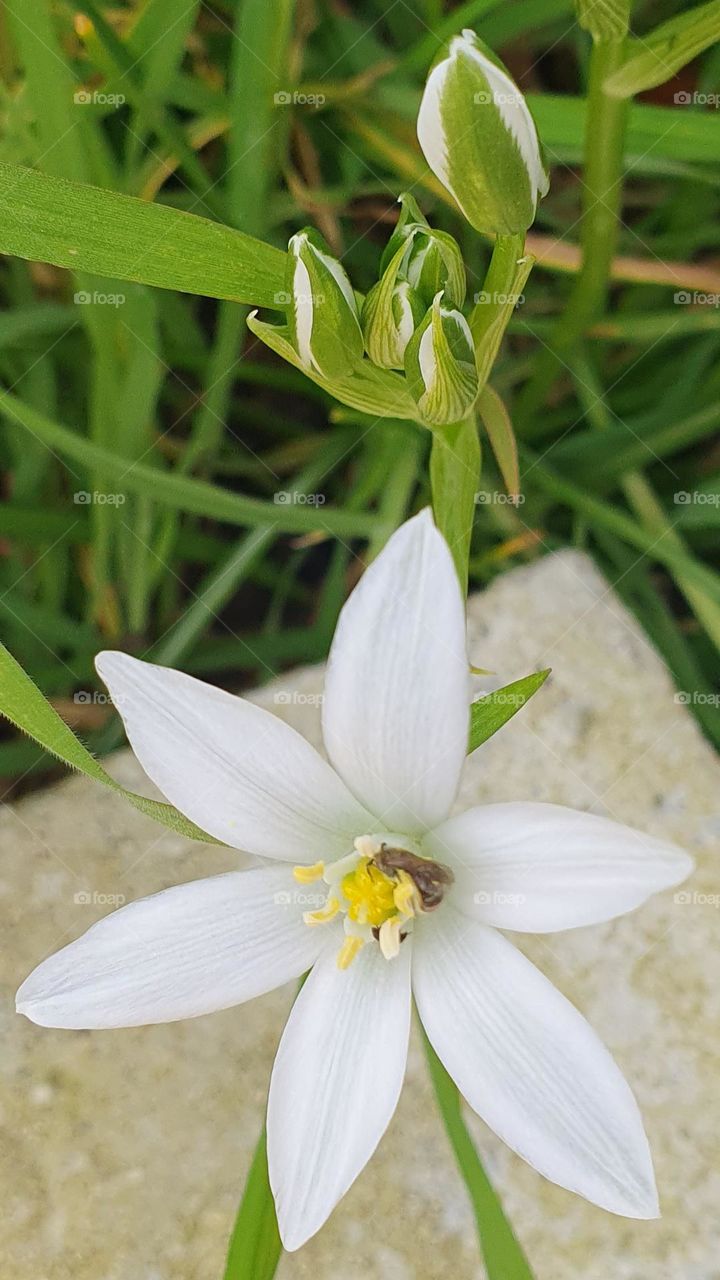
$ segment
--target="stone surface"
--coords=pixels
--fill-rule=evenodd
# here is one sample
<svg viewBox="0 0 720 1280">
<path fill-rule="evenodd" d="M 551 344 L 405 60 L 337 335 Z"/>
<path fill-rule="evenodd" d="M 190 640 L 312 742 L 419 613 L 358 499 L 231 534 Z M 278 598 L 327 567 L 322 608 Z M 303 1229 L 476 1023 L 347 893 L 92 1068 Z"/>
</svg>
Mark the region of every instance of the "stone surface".
<svg viewBox="0 0 720 1280">
<path fill-rule="evenodd" d="M 502 1146 L 478 1120 L 473 1131 L 540 1280 L 718 1280 L 720 1248 L 716 1237 L 720 1176 L 713 1168 L 718 1129 L 718 874 L 720 768 L 637 627 L 586 558 L 569 551 L 506 575 L 470 605 L 471 654 L 475 664 L 497 670 L 499 684 L 549 664 L 554 676 L 524 711 L 469 761 L 460 803 L 532 797 L 593 809 L 681 842 L 697 856 L 699 869 L 681 902 L 666 893 L 631 918 L 523 944 L 547 974 L 580 1006 L 612 1049 L 639 1097 L 653 1148 L 665 1216 L 656 1223 L 630 1223 L 606 1214 L 544 1181 Z M 118 903 L 236 865 L 236 854 L 213 847 L 193 846 L 153 825 L 100 786 L 75 778 L 4 810 L 0 818 L 0 885 L 3 917 L 2 1066 L 0 1101 L 0 1275 L 28 1280 L 215 1280 L 221 1275 L 225 1244 L 260 1123 L 270 1064 L 292 993 L 287 989 L 238 1009 L 179 1024 L 125 1031 L 66 1033 L 42 1030 L 12 1014 L 12 992 L 32 966 Z M 472 1280 L 481 1276 L 469 1207 L 433 1108 L 420 1048 L 414 1041 L 402 1105 L 375 1158 L 318 1238 L 280 1264 L 280 1280 L 369 1280 Z M 318 743 L 320 669 L 281 677 L 258 698 Z M 127 785 L 148 787 L 129 753 L 120 752 L 111 765 Z"/>
</svg>

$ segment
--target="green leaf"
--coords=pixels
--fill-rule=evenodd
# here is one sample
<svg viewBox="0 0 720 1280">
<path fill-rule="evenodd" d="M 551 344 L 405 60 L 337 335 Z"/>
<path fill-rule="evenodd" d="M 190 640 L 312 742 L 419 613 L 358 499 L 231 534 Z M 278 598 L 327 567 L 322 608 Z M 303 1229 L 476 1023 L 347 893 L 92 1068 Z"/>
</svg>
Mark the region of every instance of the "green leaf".
<svg viewBox="0 0 720 1280">
<path fill-rule="evenodd" d="M 533 1280 L 532 1273 L 519 1243 L 505 1214 L 499 1198 L 488 1178 L 463 1119 L 458 1089 L 440 1061 L 423 1030 L 422 1036 L 430 1074 L 442 1119 L 460 1171 L 468 1191 L 475 1216 L 481 1248 L 489 1280 Z"/>
<path fill-rule="evenodd" d="M 488 384 L 483 390 L 478 402 L 477 408 L 486 430 L 498 465 L 509 495 L 514 498 L 519 497 L 520 483 L 517 444 L 509 414 L 503 401 L 496 391 Z"/>
<path fill-rule="evenodd" d="M 471 706 L 471 720 L 468 755 L 493 735 L 510 719 L 515 715 L 544 683 L 552 669 L 544 669 L 513 682 L 476 700 Z"/>
<path fill-rule="evenodd" d="M 0 163 L 0 253 L 109 277 L 256 305 L 273 306 L 276 295 L 284 289 L 285 253 L 250 236 L 199 216 L 88 185 L 71 182 L 16 165 Z"/>
<path fill-rule="evenodd" d="M 679 14 L 662 24 L 640 41 L 634 41 L 630 46 L 630 52 L 623 65 L 606 80 L 603 87 L 606 93 L 615 98 L 628 98 L 638 93 L 655 87 L 669 80 L 685 65 L 720 38 L 720 0 L 710 0 L 710 2 Z M 691 94 L 680 97 L 681 102 L 689 102 Z"/>
<path fill-rule="evenodd" d="M 338 400 L 353 408 L 378 417 L 389 417 L 413 420 L 417 418 L 417 409 L 405 385 L 404 379 L 390 370 L 378 368 L 366 359 L 352 374 L 341 379 L 330 381 L 314 370 L 305 369 L 289 338 L 288 326 L 272 325 L 262 321 L 255 314 L 248 316 L 247 327 L 271 349 Z"/>
<path fill-rule="evenodd" d="M 612 40 L 621 40 L 627 35 L 631 5 L 630 0 L 576 0 L 576 7 L 580 26 L 589 31 L 595 41 Z"/>
<path fill-rule="evenodd" d="M 255 1151 L 230 1241 L 224 1276 L 224 1280 L 271 1280 L 275 1273 L 282 1250 L 273 1200 L 269 1185 L 265 1128 L 263 1131 Z"/>
<path fill-rule="evenodd" d="M 138 462 L 129 465 L 127 459 L 48 419 L 7 392 L 0 396 L 0 413 L 28 430 L 61 456 L 96 471 L 119 486 L 120 492 L 137 493 L 172 508 L 242 526 L 273 525 L 277 532 L 305 532 L 319 529 L 342 536 L 364 536 L 376 530 L 381 523 L 378 515 L 282 500 L 274 502 L 251 498 L 206 482 L 167 472 Z"/>
<path fill-rule="evenodd" d="M 61 718 L 6 648 L 0 643 L 0 712 L 19 729 L 68 766 L 102 783 L 123 796 L 138 810 L 170 829 L 186 837 L 208 843 L 222 843 L 204 832 L 171 805 L 146 798 L 124 788 L 111 777 Z"/>
</svg>

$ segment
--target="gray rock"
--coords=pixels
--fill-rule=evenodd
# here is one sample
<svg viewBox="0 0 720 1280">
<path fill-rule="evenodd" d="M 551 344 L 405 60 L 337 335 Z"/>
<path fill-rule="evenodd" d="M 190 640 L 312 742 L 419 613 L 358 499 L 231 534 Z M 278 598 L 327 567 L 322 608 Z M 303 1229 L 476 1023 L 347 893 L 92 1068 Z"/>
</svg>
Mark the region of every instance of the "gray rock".
<svg viewBox="0 0 720 1280">
<path fill-rule="evenodd" d="M 699 870 L 681 898 L 665 893 L 635 915 L 611 924 L 523 942 L 532 958 L 580 1006 L 613 1051 L 639 1098 L 654 1152 L 664 1214 L 659 1222 L 635 1223 L 612 1217 L 540 1179 L 473 1117 L 476 1140 L 540 1280 L 717 1280 L 719 1182 L 712 1157 L 717 1147 L 719 1070 L 717 929 L 720 884 L 712 861 L 720 833 L 718 764 L 638 627 L 584 556 L 566 551 L 506 575 L 470 604 L 471 659 L 498 672 L 498 684 L 551 664 L 554 676 L 526 709 L 470 760 L 460 803 L 532 797 L 594 810 L 675 840 L 696 854 Z M 293 992 L 285 990 L 244 1007 L 180 1024 L 123 1031 L 78 1033 L 45 1031 L 12 1014 L 13 990 L 35 964 L 120 902 L 237 865 L 236 854 L 216 847 L 191 845 L 156 826 L 101 787 L 74 777 L 1 812 L 0 890 L 4 901 L 2 1077 L 0 1083 L 0 1198 L 4 1218 L 1 1274 L 22 1280 L 214 1280 L 222 1274 L 225 1245 L 261 1121 L 270 1064 Z M 370 1165 L 317 1239 L 280 1263 L 280 1279 L 472 1280 L 482 1275 L 468 1203 L 433 1107 L 420 1046 L 415 1040 L 399 1112 Z M 318 744 L 321 669 L 283 675 L 256 697 Z M 128 786 L 148 788 L 130 753 L 119 752 L 110 767 Z"/>
</svg>

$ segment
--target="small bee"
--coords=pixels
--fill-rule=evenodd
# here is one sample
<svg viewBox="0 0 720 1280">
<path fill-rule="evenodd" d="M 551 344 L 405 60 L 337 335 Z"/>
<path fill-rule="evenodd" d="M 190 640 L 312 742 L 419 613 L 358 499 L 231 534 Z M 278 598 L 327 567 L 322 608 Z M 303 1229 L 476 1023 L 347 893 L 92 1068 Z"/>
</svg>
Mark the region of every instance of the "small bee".
<svg viewBox="0 0 720 1280">
<path fill-rule="evenodd" d="M 397 872 L 402 871 L 408 874 L 414 883 L 422 903 L 422 910 L 426 912 L 435 910 L 442 902 L 445 891 L 454 881 L 454 875 L 449 868 L 435 861 L 418 856 L 407 850 L 389 846 L 383 843 L 379 852 L 372 859 L 370 865 L 374 865 L 383 873 L 392 878 L 397 878 Z"/>
</svg>

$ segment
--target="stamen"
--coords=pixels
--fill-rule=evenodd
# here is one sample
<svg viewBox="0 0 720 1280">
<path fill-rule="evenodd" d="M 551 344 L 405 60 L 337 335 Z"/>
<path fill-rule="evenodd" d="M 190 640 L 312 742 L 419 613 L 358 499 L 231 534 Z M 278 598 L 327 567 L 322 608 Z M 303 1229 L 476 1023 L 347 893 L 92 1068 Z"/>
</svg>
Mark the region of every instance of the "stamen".
<svg viewBox="0 0 720 1280">
<path fill-rule="evenodd" d="M 396 957 L 399 953 L 401 941 L 401 927 L 404 922 L 400 916 L 386 920 L 380 927 L 378 938 L 380 949 L 385 959 L 390 960 Z"/>
<path fill-rule="evenodd" d="M 324 907 L 314 911 L 310 911 L 303 913 L 303 919 L 304 923 L 311 926 L 320 925 L 326 923 L 334 918 L 340 909 L 340 905 L 338 899 L 334 897 L 329 897 Z"/>
<path fill-rule="evenodd" d="M 364 939 L 356 935 L 346 937 L 338 955 L 337 960 L 337 967 L 342 970 L 346 970 L 350 965 L 364 945 Z"/>
<path fill-rule="evenodd" d="M 322 877 L 325 869 L 324 861 L 320 861 L 315 864 L 309 866 L 301 865 L 293 867 L 293 874 L 294 878 L 298 883 L 305 884 L 309 884 Z"/>
<path fill-rule="evenodd" d="M 362 857 L 372 858 L 379 849 L 378 843 L 371 836 L 363 835 L 354 840 L 354 847 L 358 854 Z"/>
<path fill-rule="evenodd" d="M 407 916 L 412 916 L 414 913 L 414 908 L 417 893 L 415 885 L 411 878 L 407 873 L 400 871 L 398 874 L 398 883 L 394 890 L 393 898 L 395 906 L 400 913 Z"/>
</svg>

